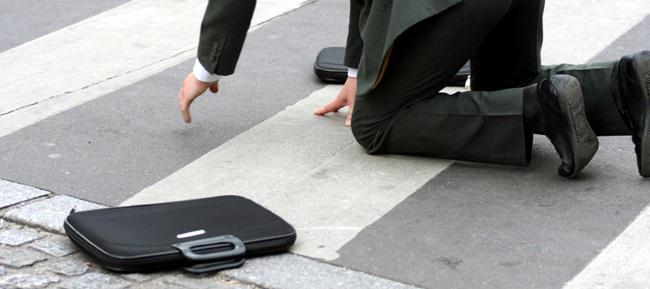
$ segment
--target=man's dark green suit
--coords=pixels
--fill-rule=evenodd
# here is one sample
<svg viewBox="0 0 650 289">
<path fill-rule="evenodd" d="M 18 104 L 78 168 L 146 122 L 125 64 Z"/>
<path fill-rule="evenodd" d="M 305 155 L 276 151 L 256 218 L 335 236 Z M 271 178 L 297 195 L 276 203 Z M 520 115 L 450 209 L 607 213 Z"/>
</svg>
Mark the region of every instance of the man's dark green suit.
<svg viewBox="0 0 650 289">
<path fill-rule="evenodd" d="M 396 38 L 413 25 L 423 20 L 431 17 L 462 1 L 458 0 L 350 0 L 350 21 L 347 47 L 346 52 L 346 64 L 351 67 L 362 69 L 359 86 L 359 91 L 367 91 L 372 85 L 380 70 L 384 56 L 389 50 Z M 210 0 L 207 7 L 202 23 L 198 54 L 199 61 L 210 72 L 221 75 L 228 75 L 233 73 L 243 45 L 252 17 L 256 2 L 255 0 Z M 363 65 L 359 66 L 363 56 Z"/>
<path fill-rule="evenodd" d="M 359 69 L 357 96 L 353 112 L 352 130 L 357 140 L 370 153 L 391 153 L 424 155 L 442 158 L 517 165 L 525 165 L 529 163 L 532 134 L 524 124 L 522 102 L 523 87 L 533 84 L 553 74 L 569 74 L 579 79 L 583 88 L 588 120 L 598 135 L 625 135 L 630 133 L 621 119 L 614 100 L 619 92 L 615 73 L 617 62 L 578 66 L 572 65 L 541 67 L 540 62 L 544 0 L 350 0 L 350 21 L 346 53 L 346 65 Z M 198 55 L 200 63 L 210 72 L 222 75 L 233 74 L 256 2 L 249 0 L 211 0 L 203 20 Z M 453 75 L 469 58 L 472 63 L 472 91 L 450 95 L 439 92 Z"/>
</svg>

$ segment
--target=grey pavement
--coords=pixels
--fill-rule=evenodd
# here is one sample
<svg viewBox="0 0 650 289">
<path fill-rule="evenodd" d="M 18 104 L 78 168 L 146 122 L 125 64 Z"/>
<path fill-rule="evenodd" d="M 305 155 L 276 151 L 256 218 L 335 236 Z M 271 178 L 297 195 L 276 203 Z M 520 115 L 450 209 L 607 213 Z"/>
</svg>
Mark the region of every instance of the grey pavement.
<svg viewBox="0 0 650 289">
<path fill-rule="evenodd" d="M 0 177 L 10 180 L 48 189 L 55 192 L 110 205 L 117 205 L 141 190 L 153 184 L 194 160 L 322 87 L 312 72 L 313 60 L 321 47 L 343 45 L 345 40 L 347 5 L 341 5 L 339 1 L 319 1 L 251 32 L 247 40 L 235 74 L 221 81 L 220 94 L 205 96 L 197 100 L 192 110 L 194 121 L 189 127 L 181 122 L 176 103 L 176 95 L 180 81 L 191 69 L 193 61 L 187 61 L 137 83 L 52 117 L 8 136 L 0 138 Z"/>
<path fill-rule="evenodd" d="M 41 234 L 32 230 L 20 228 L 14 228 L 12 229 L 6 229 L 0 232 L 0 244 L 12 246 L 19 246 L 39 239 L 45 236 Z"/>
<path fill-rule="evenodd" d="M 536 138 L 533 162 L 528 169 L 457 162 L 431 180 L 341 248 L 338 259 L 325 262 L 291 254 L 251 260 L 241 269 L 214 275 L 196 277 L 175 272 L 119 275 L 104 270 L 88 259 L 67 241 L 60 224 L 72 207 L 81 210 L 117 205 L 324 86 L 314 77 L 311 66 L 316 53 L 323 47 L 344 45 L 348 3 L 343 0 L 317 0 L 310 4 L 270 22 L 249 34 L 235 75 L 222 80 L 220 94 L 199 98 L 193 108 L 194 124 L 183 125 L 176 110 L 175 95 L 180 81 L 191 68 L 191 59 L 145 79 L 0 138 L 0 288 L 105 288 L 107 284 L 119 288 L 392 288 L 560 288 L 577 274 L 628 226 L 650 202 L 650 183 L 637 177 L 631 142 L 628 137 L 601 138 L 601 149 L 580 179 L 570 182 L 556 176 L 557 159 L 550 144 L 542 138 Z M 11 48 L 121 4 L 128 0 L 92 1 L 65 0 L 57 1 L 9 0 L 0 2 L 0 52 Z M 591 62 L 614 60 L 626 53 L 650 48 L 650 15 L 612 42 L 607 48 L 591 56 Z M 35 12 L 26 6 L 40 7 Z M 546 1 L 552 5 L 562 1 Z"/>
<path fill-rule="evenodd" d="M 302 288 L 307 284 L 309 288 L 364 288 L 409 289 L 414 287 L 364 273 L 290 254 L 279 255 L 249 260 L 243 268 L 225 271 L 218 274 L 190 275 L 176 272 L 117 274 L 105 270 L 95 264 L 59 231 L 40 231 L 40 228 L 52 228 L 64 222 L 67 214 L 52 214 L 48 211 L 67 211 L 71 203 L 80 208 L 93 208 L 98 205 L 67 196 L 55 196 L 38 201 L 39 207 L 47 203 L 50 210 L 27 210 L 20 213 L 20 224 L 5 219 L 8 213 L 3 216 L 0 231 L 0 288 L 55 288 L 74 289 L 97 288 L 101 289 L 112 288 L 118 289 L 125 288 L 207 288 L 230 289 L 279 288 L 285 289 Z M 13 205 L 7 209 L 9 213 L 29 207 L 35 203 Z M 30 194 L 24 190 L 15 194 Z M 61 203 L 61 199 L 68 200 Z"/>
<path fill-rule="evenodd" d="M 45 191 L 41 190 L 35 190 L 25 185 L 15 183 L 6 181 L 0 179 L 0 209 L 19 203 L 32 199 L 48 195 L 49 193 Z"/>
<path fill-rule="evenodd" d="M 129 0 L 114 0 L 92 1 L 76 0 L 54 1 L 26 0 L 2 0 L 0 4 L 0 28 L 2 35 L 0 42 L 0 52 L 57 30 L 66 26 L 70 25 L 123 3 L 125 3 Z"/>
<path fill-rule="evenodd" d="M 29 247 L 53 256 L 58 257 L 63 257 L 71 254 L 77 251 L 76 247 L 71 244 L 69 240 L 60 236 L 49 236 L 49 237 L 38 240 L 30 244 Z"/>
<path fill-rule="evenodd" d="M 471 163 L 457 163 L 431 181 L 340 250 L 341 257 L 334 263 L 431 288 L 521 288 L 521 284 L 526 284 L 526 288 L 559 288 L 575 275 L 625 228 L 650 202 L 650 181 L 638 177 L 634 164 L 636 160 L 630 137 L 601 137 L 599 151 L 582 176 L 577 181 L 568 181 L 555 177 L 557 164 L 556 154 L 550 143 L 543 137 L 535 137 L 533 161 L 528 168 L 496 166 Z M 616 41 L 594 58 L 590 62 L 610 61 L 623 54 L 650 48 L 650 16 Z M 408 267 L 415 267 L 421 270 L 403 270 Z"/>
<path fill-rule="evenodd" d="M 278 255 L 257 259 L 249 260 L 245 266 L 237 270 L 225 271 L 224 275 L 232 278 L 259 285 L 265 288 L 299 289 L 307 287 L 314 289 L 345 288 L 354 289 L 358 288 L 393 289 L 414 289 L 418 287 L 398 283 L 393 281 L 341 267 L 332 266 L 327 264 L 291 254 Z"/>
<path fill-rule="evenodd" d="M 454 165 L 431 181 L 340 250 L 341 256 L 335 263 L 402 281 L 407 280 L 428 288 L 521 288 L 521 284 L 526 284 L 526 288 L 559 288 L 576 274 L 624 229 L 650 202 L 649 182 L 637 178 L 634 167 L 629 166 L 635 159 L 628 139 L 612 138 L 601 139 L 601 150 L 582 177 L 576 181 L 553 180 L 557 164 L 551 144 L 539 138 L 535 147 L 536 153 L 530 168 L 523 169 L 462 163 Z M 420 270 L 402 270 L 408 266 Z"/>
<path fill-rule="evenodd" d="M 64 233 L 63 224 L 62 220 L 72 211 L 81 211 L 104 208 L 106 206 L 88 202 L 71 197 L 62 195 L 58 195 L 51 198 L 33 202 L 25 205 L 10 208 L 3 214 L 5 219 L 24 224 L 36 224 L 43 229 L 53 232 Z"/>
</svg>

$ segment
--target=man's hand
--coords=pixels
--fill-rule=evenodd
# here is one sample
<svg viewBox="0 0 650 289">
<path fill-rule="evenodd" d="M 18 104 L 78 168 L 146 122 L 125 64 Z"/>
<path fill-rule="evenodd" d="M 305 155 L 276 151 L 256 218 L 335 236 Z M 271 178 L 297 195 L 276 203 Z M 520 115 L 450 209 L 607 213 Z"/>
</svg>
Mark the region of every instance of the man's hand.
<svg viewBox="0 0 650 289">
<path fill-rule="evenodd" d="M 187 124 L 191 122 L 191 116 L 189 110 L 192 103 L 197 97 L 201 95 L 209 88 L 212 93 L 217 93 L 219 89 L 218 82 L 210 83 L 201 82 L 195 77 L 193 73 L 189 73 L 187 77 L 184 80 L 181 88 L 178 95 L 178 104 L 184 120 Z"/>
<path fill-rule="evenodd" d="M 337 112 L 341 108 L 349 105 L 349 110 L 346 118 L 345 125 L 350 126 L 351 124 L 353 108 L 356 95 L 357 83 L 357 78 L 349 77 L 346 81 L 344 85 L 336 98 L 326 105 L 316 109 L 313 114 L 320 115 L 324 115 L 331 112 Z"/>
</svg>

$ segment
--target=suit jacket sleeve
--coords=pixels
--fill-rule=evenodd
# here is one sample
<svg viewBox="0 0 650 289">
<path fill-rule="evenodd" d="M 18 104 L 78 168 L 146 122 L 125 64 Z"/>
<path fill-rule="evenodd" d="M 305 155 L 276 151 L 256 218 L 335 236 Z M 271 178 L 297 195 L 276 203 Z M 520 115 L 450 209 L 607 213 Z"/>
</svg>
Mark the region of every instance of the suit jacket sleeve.
<svg viewBox="0 0 650 289">
<path fill-rule="evenodd" d="M 251 21 L 256 4 L 256 0 L 209 0 L 202 23 L 197 56 L 200 63 L 210 73 L 221 75 L 229 75 L 233 73 L 241 52 Z"/>
<path fill-rule="evenodd" d="M 363 42 L 361 38 L 360 31 L 360 17 L 362 12 L 363 6 L 363 0 L 350 0 L 350 10 L 347 41 L 345 52 L 345 56 L 344 65 L 345 65 L 351 68 L 358 68 L 362 52 L 363 46 Z"/>
</svg>

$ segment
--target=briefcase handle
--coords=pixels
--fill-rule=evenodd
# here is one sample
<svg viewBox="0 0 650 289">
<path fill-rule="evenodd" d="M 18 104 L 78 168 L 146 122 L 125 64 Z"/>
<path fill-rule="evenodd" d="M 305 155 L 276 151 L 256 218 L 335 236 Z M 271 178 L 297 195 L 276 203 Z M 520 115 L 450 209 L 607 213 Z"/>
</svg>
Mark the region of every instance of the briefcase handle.
<svg viewBox="0 0 650 289">
<path fill-rule="evenodd" d="M 192 266 L 183 268 L 185 271 L 196 274 L 201 274 L 211 272 L 237 268 L 241 267 L 245 262 L 245 258 L 242 257 L 237 259 L 224 261 L 219 261 L 215 262 L 207 263 L 196 264 Z"/>
<path fill-rule="evenodd" d="M 242 241 L 236 237 L 231 235 L 225 235 L 221 236 L 197 240 L 174 244 L 172 246 L 180 251 L 183 256 L 189 260 L 196 262 L 218 261 L 219 260 L 234 259 L 238 257 L 243 257 L 246 251 L 246 247 Z M 229 244 L 233 246 L 232 250 L 203 254 L 195 253 L 192 248 L 203 247 L 211 245 L 217 245 L 219 244 Z"/>
</svg>

